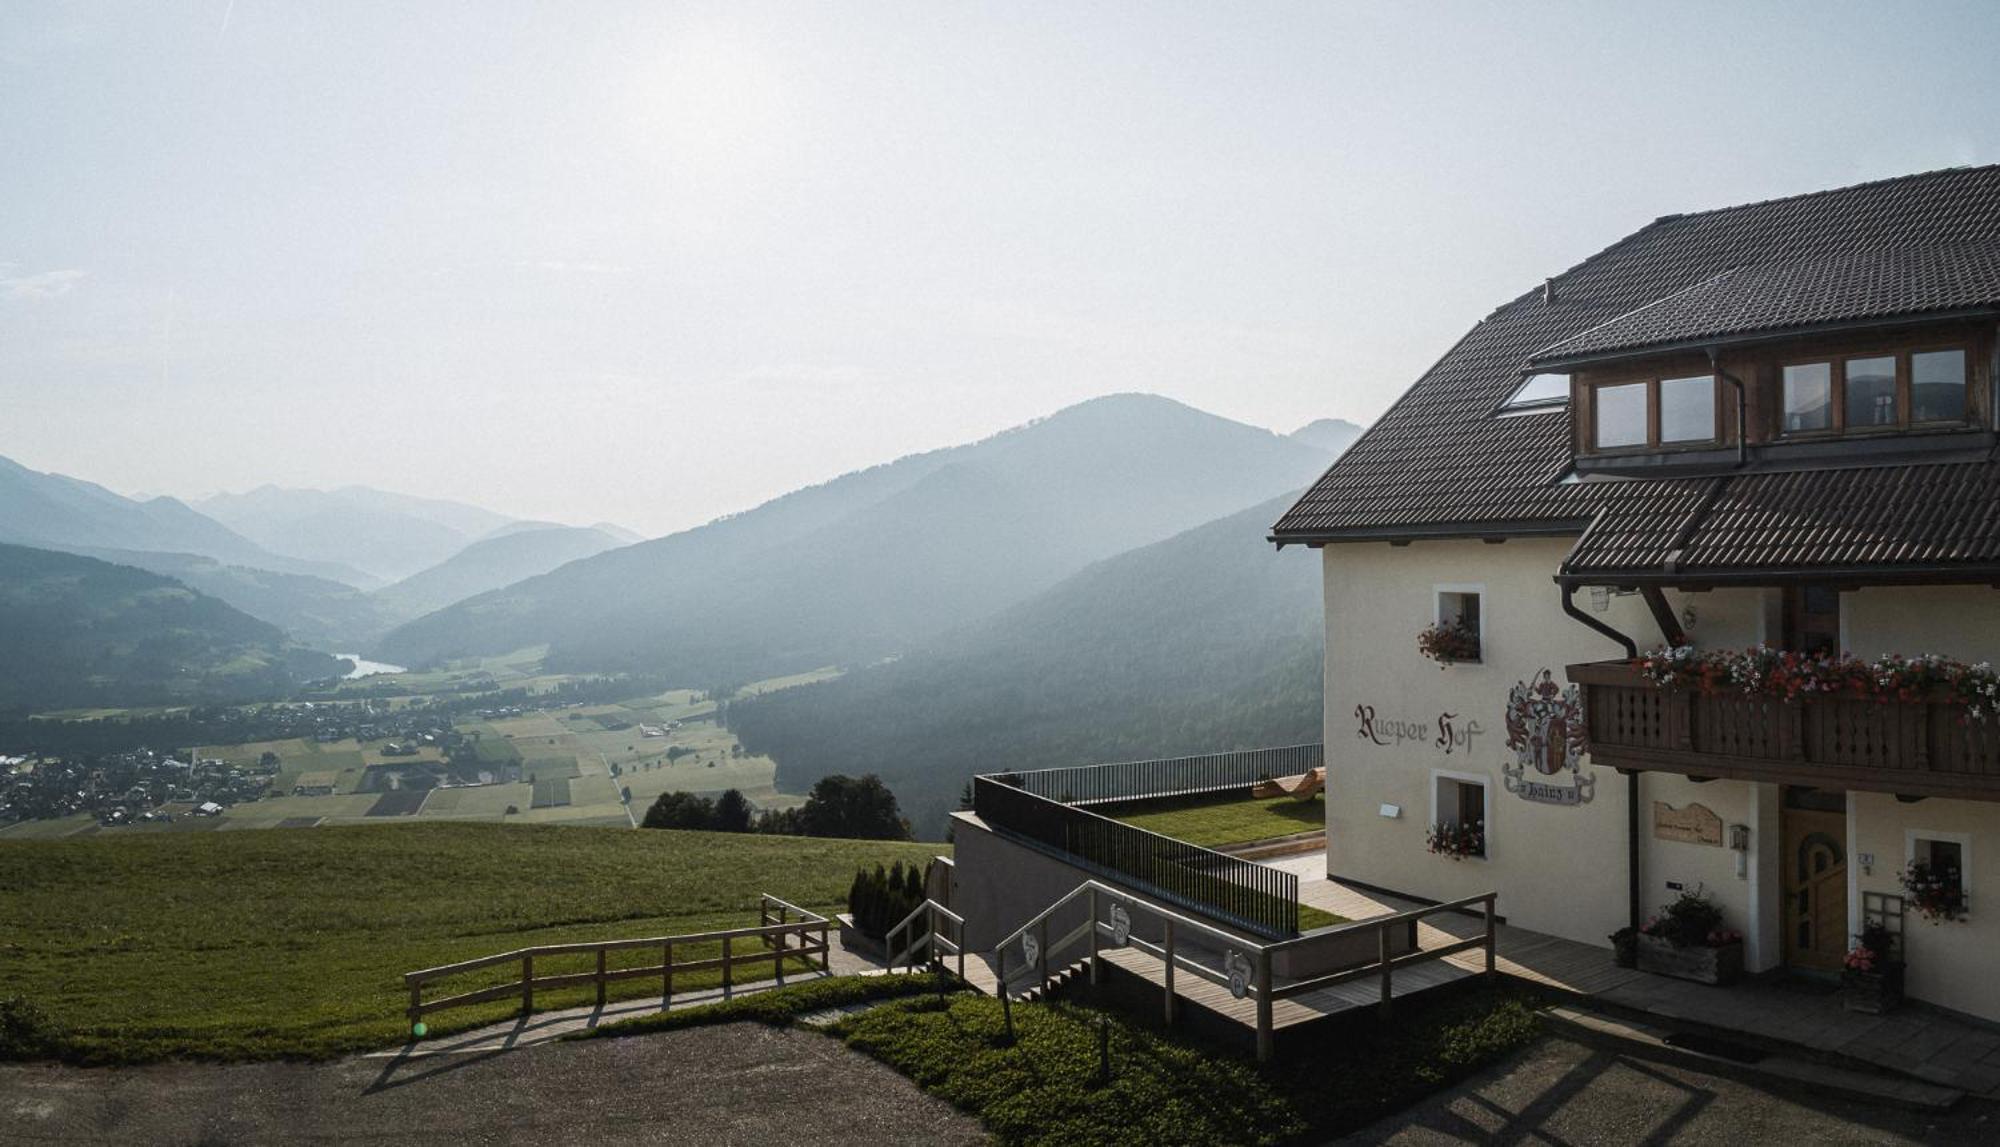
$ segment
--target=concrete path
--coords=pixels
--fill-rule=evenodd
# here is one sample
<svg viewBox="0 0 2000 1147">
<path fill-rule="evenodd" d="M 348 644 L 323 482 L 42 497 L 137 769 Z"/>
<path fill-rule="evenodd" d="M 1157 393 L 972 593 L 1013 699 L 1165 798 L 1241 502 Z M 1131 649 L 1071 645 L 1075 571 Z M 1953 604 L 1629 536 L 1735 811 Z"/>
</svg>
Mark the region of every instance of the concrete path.
<svg viewBox="0 0 2000 1147">
<path fill-rule="evenodd" d="M 116 1070 L 0 1064 L 0 1140 L 9 1143 L 201 1144 L 205 1147 L 298 1142 L 588 1144 L 972 1144 L 986 1142 L 978 1124 L 877 1062 L 817 1033 L 735 1024 L 658 1034 L 647 1038 L 557 1044 L 519 1051 L 405 1059 L 357 1058 L 325 1064 L 270 1063 L 237 1066 L 178 1064 Z"/>
<path fill-rule="evenodd" d="M 1915 1112 L 1818 1097 L 1805 1098 L 1773 1086 L 1748 1084 L 1707 1072 L 1657 1063 L 1559 1038 L 1541 1042 L 1503 1064 L 1351 1137 L 1347 1142 L 1416 1145 L 1475 1143 L 1578 1144 L 1815 1144 L 1992 1143 L 2000 1127 L 1989 1104 L 1966 1103 L 1945 1114 Z"/>
</svg>

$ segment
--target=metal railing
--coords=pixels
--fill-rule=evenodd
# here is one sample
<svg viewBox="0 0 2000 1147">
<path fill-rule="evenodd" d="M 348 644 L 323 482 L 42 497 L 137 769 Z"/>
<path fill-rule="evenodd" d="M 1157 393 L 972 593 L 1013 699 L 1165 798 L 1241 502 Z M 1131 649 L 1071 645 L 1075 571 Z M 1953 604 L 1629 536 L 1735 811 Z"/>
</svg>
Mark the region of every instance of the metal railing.
<svg viewBox="0 0 2000 1147">
<path fill-rule="evenodd" d="M 983 776 L 974 779 L 974 811 L 989 827 L 1056 851 L 1065 862 L 1139 889 L 1190 910 L 1275 940 L 1297 935 L 1299 930 L 1298 875 L 1129 825 L 1005 782 L 1012 778 Z"/>
<path fill-rule="evenodd" d="M 1086 805 L 1160 797 L 1201 795 L 1251 787 L 1263 780 L 1303 774 L 1324 766 L 1324 747 L 1320 743 L 1183 757 L 1056 768 L 989 775 L 1019 789 L 1069 805 Z"/>
<path fill-rule="evenodd" d="M 1270 1060 L 1275 1040 L 1274 1003 L 1375 976 L 1379 982 L 1378 1011 L 1386 1017 L 1391 1007 L 1396 971 L 1476 949 L 1484 952 L 1483 974 L 1490 980 L 1497 975 L 1496 893 L 1487 893 L 1351 923 L 1338 928 L 1274 943 L 1258 943 L 1216 928 L 1131 892 L 1093 880 L 1084 882 L 1008 935 L 995 947 L 997 994 L 1011 994 L 1010 959 L 1029 974 L 1018 982 L 1047 982 L 1053 970 L 1069 966 L 1063 957 L 1087 939 L 1091 983 L 1100 982 L 1103 946 L 1127 947 L 1160 960 L 1165 1020 L 1170 1026 L 1177 1017 L 1176 975 L 1183 972 L 1227 989 L 1234 998 L 1253 1000 L 1256 1010 L 1256 1041 L 1259 1060 Z M 1376 959 L 1334 973 L 1277 984 L 1272 970 L 1274 957 L 1290 948 L 1327 943 L 1330 936 L 1375 932 Z M 1468 910 L 1478 904 L 1484 924 L 1482 934 L 1429 949 L 1396 954 L 1395 933 L 1430 915 Z M 1084 923 L 1052 939 L 1049 924 L 1062 910 L 1080 901 L 1088 902 Z M 1157 944 L 1134 935 L 1135 911 L 1158 923 L 1161 940 Z"/>
<path fill-rule="evenodd" d="M 947 956 L 956 957 L 956 977 L 965 982 L 964 918 L 933 900 L 927 899 L 885 934 L 886 969 L 892 972 L 899 967 L 907 967 L 913 971 L 919 967 L 919 952 L 924 962 L 943 967 Z M 899 949 L 895 939 L 901 934 L 906 942 Z"/>
<path fill-rule="evenodd" d="M 413 1029 L 427 1013 L 519 997 L 521 1014 L 533 1012 L 536 991 L 594 985 L 596 1005 L 605 1005 L 608 984 L 631 979 L 654 979 L 661 983 L 663 1004 L 672 1002 L 676 975 L 719 969 L 724 992 L 734 988 L 738 971 L 768 963 L 772 977 L 782 986 L 788 960 L 816 958 L 820 973 L 829 973 L 829 919 L 765 894 L 759 900 L 760 926 L 683 935 L 542 945 L 406 973 L 404 979 L 409 995 L 407 1014 Z M 422 997 L 426 984 L 509 963 L 519 963 L 519 979 L 428 1001 Z M 594 969 L 550 975 L 537 973 L 536 961 L 594 955 Z M 637 950 L 660 952 L 659 964 L 610 967 L 610 954 Z M 742 953 L 735 945 L 753 940 L 759 949 Z M 719 957 L 704 954 L 719 943 Z"/>
</svg>

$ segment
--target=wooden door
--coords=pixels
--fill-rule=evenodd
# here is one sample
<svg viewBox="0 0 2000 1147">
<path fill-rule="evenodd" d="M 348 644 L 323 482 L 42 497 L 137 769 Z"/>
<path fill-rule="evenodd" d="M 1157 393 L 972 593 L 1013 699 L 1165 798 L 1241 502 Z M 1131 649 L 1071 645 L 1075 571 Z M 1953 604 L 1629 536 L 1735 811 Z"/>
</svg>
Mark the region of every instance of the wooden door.
<svg viewBox="0 0 2000 1147">
<path fill-rule="evenodd" d="M 1781 812 L 1784 959 L 1788 966 L 1838 973 L 1848 946 L 1846 859 L 1845 853 L 1846 819 L 1844 812 L 1795 807 L 1789 801 Z"/>
<path fill-rule="evenodd" d="M 1784 599 L 1784 649 L 1809 653 L 1840 653 L 1840 594 L 1836 589 L 1818 584 L 1787 588 Z"/>
</svg>

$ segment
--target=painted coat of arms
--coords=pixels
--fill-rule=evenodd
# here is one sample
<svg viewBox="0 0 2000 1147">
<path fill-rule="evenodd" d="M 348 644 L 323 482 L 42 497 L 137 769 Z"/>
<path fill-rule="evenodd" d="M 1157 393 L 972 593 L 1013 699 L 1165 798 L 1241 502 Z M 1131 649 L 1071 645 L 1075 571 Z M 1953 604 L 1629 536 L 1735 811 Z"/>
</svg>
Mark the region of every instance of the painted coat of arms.
<svg viewBox="0 0 2000 1147">
<path fill-rule="evenodd" d="M 1533 680 L 1520 682 L 1511 690 L 1505 718 L 1508 748 L 1515 753 L 1514 764 L 1502 766 L 1506 790 L 1525 799 L 1544 803 L 1576 805 L 1590 802 L 1594 792 L 1595 773 L 1582 771 L 1579 760 L 1588 749 L 1587 732 L 1580 692 L 1575 685 L 1563 686 L 1554 681 L 1551 670 L 1544 669 Z"/>
</svg>

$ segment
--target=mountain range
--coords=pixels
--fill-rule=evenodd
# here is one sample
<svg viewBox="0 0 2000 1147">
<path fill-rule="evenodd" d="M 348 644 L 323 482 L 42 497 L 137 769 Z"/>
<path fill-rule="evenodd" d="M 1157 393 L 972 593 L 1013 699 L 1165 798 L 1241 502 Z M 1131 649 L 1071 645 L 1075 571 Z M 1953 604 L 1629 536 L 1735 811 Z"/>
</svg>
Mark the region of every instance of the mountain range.
<svg viewBox="0 0 2000 1147">
<path fill-rule="evenodd" d="M 711 686 L 835 664 L 860 665 L 902 652 L 1033 597 L 1093 562 L 1154 542 L 1305 484 L 1324 470 L 1334 454 L 1323 446 L 1234 422 L 1153 395 L 1125 394 L 1096 399 L 975 443 L 914 455 L 785 496 L 742 514 L 674 535 L 609 551 L 440 610 L 395 629 L 371 651 L 381 659 L 410 666 L 547 644 L 552 669 L 649 669 Z"/>
</svg>

